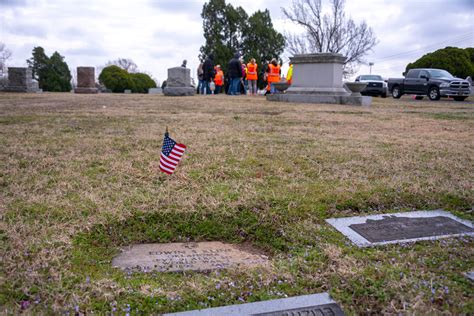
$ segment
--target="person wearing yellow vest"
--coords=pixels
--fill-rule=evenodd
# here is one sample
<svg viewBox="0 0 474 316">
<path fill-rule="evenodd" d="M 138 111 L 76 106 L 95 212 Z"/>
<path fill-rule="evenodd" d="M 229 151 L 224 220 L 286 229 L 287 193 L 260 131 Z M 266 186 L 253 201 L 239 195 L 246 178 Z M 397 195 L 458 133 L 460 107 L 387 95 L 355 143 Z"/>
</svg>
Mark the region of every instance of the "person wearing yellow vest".
<svg viewBox="0 0 474 316">
<path fill-rule="evenodd" d="M 280 66 L 275 58 L 273 58 L 271 62 L 268 66 L 268 70 L 267 79 L 268 83 L 270 86 L 270 93 L 273 94 L 277 91 L 276 90 L 273 84 L 280 81 Z"/>
<path fill-rule="evenodd" d="M 292 84 L 293 70 L 293 65 L 290 61 L 289 68 L 287 74 L 286 79 L 288 83 L 289 84 L 291 85 Z"/>
<path fill-rule="evenodd" d="M 258 65 L 255 60 L 253 57 L 247 65 L 247 75 L 249 94 L 252 95 L 257 95 L 257 83 L 258 77 L 257 73 Z"/>
<path fill-rule="evenodd" d="M 215 68 L 216 74 L 214 80 L 215 85 L 215 89 L 214 94 L 218 94 L 221 92 L 223 84 L 224 78 L 224 74 L 222 70 L 220 65 L 217 65 Z"/>
</svg>

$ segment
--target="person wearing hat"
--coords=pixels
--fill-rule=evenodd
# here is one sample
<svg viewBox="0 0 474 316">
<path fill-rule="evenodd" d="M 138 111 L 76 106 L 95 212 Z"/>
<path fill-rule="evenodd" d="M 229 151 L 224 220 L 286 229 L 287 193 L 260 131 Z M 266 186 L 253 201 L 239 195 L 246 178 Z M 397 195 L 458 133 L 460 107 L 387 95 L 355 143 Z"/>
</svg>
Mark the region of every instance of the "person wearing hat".
<svg viewBox="0 0 474 316">
<path fill-rule="evenodd" d="M 214 94 L 218 94 L 222 91 L 222 87 L 224 82 L 224 74 L 222 70 L 221 69 L 221 65 L 217 65 L 215 70 L 216 74 L 214 80 L 215 85 L 215 89 Z"/>
</svg>

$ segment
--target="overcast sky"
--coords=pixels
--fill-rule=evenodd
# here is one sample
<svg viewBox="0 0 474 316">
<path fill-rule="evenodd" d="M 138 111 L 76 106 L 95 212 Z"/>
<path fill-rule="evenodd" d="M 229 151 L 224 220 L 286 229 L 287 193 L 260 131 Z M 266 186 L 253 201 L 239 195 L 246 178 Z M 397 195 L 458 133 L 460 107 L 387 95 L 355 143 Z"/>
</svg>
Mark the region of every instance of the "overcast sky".
<svg viewBox="0 0 474 316">
<path fill-rule="evenodd" d="M 199 48 L 203 43 L 201 11 L 205 0 L 0 0 L 0 39 L 13 53 L 9 66 L 26 66 L 25 60 L 31 57 L 32 47 L 42 46 L 50 56 L 55 50 L 62 54 L 73 72 L 76 66 L 100 66 L 111 60 L 121 57 L 134 59 L 140 70 L 150 73 L 161 82 L 166 78 L 166 69 L 180 65 L 182 60 L 187 59 L 194 78 L 198 60 Z M 446 46 L 474 47 L 474 0 L 347 0 L 346 13 L 357 21 L 366 21 L 373 29 L 379 41 L 378 45 L 366 57 L 367 61 L 374 62 L 371 73 L 377 73 L 387 77 L 400 76 L 407 63 L 415 60 L 424 54 Z M 258 10 L 269 9 L 275 28 L 281 32 L 297 29 L 291 23 L 283 18 L 280 8 L 289 6 L 291 0 L 226 0 L 236 6 L 242 6 L 249 15 Z M 369 73 L 369 67 L 362 64 L 358 73 Z"/>
</svg>

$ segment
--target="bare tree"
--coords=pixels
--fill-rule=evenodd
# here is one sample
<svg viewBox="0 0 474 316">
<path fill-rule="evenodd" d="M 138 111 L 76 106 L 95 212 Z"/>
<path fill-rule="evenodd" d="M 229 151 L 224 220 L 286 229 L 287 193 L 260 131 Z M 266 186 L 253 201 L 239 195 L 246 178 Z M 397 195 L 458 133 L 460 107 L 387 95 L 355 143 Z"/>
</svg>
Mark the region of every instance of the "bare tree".
<svg viewBox="0 0 474 316">
<path fill-rule="evenodd" d="M 138 72 L 138 67 L 132 59 L 126 58 L 118 58 L 118 59 L 111 61 L 107 62 L 105 66 L 115 65 L 125 70 L 130 73 L 134 73 Z"/>
<path fill-rule="evenodd" d="M 350 17 L 346 17 L 344 9 L 345 4 L 345 0 L 331 0 L 332 11 L 328 14 L 323 14 L 322 4 L 321 0 L 293 0 L 289 9 L 281 8 L 284 16 L 304 28 L 305 32 L 301 35 L 291 34 L 286 34 L 287 48 L 291 54 L 318 53 L 330 52 L 331 53 L 339 53 L 347 57 L 347 59 L 344 69 L 346 76 L 354 73 L 358 65 L 365 62 L 363 58 L 377 43 L 377 39 L 371 28 L 364 22 L 357 24 Z"/>
<path fill-rule="evenodd" d="M 0 77 L 5 75 L 4 74 L 6 73 L 7 69 L 6 65 L 8 60 L 12 55 L 12 52 L 8 49 L 7 49 L 5 44 L 1 42 L 0 43 Z"/>
</svg>

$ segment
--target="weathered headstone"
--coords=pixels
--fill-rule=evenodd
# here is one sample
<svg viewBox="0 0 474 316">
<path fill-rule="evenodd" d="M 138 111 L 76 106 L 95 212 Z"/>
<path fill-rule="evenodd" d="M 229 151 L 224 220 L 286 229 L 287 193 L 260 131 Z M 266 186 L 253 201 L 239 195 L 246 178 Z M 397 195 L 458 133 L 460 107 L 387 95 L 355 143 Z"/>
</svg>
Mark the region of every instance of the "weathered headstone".
<svg viewBox="0 0 474 316">
<path fill-rule="evenodd" d="M 15 92 L 25 92 L 34 93 L 38 91 L 38 82 L 33 79 L 32 72 L 32 68 L 20 67 L 8 67 L 8 84 L 4 91 Z"/>
<path fill-rule="evenodd" d="M 181 67 L 168 68 L 168 77 L 166 81 L 167 82 L 166 86 L 163 90 L 163 93 L 167 96 L 191 96 L 195 94 L 195 89 L 191 85 L 190 69 Z"/>
<path fill-rule="evenodd" d="M 149 88 L 148 90 L 148 94 L 160 94 L 162 93 L 162 89 L 158 87 L 159 88 Z"/>
<path fill-rule="evenodd" d="M 198 271 L 206 271 L 215 270 L 237 266 L 255 266 L 267 264 L 268 260 L 266 256 L 247 249 L 243 249 L 237 245 L 230 244 L 226 244 L 219 242 L 200 242 L 196 243 L 139 244 L 128 247 L 119 255 L 113 259 L 112 266 L 128 270 L 134 270 L 146 272 L 153 271 L 165 272 Z"/>
<path fill-rule="evenodd" d="M 336 218 L 325 220 L 330 224 L 346 236 L 359 247 L 363 247 L 395 243 L 411 242 L 421 240 L 428 240 L 467 235 L 474 236 L 474 228 L 471 222 L 460 219 L 450 213 L 440 210 L 433 211 L 420 211 L 412 212 L 374 215 L 359 217 Z"/>
<path fill-rule="evenodd" d="M 288 298 L 234 305 L 206 309 L 167 314 L 164 316 L 219 316 L 223 315 L 230 316 L 288 316 L 292 315 L 297 316 L 343 316 L 344 314 L 342 310 L 335 301 L 331 299 L 328 293 L 319 293 L 321 294 L 305 295 Z"/>
<path fill-rule="evenodd" d="M 352 95 L 343 87 L 343 65 L 347 58 L 340 54 L 332 53 L 316 53 L 312 54 L 300 54 L 289 58 L 293 64 L 293 77 L 291 85 L 284 94 L 267 94 L 267 100 L 281 102 L 310 103 L 323 103 L 336 104 L 359 105 L 371 105 L 371 97 Z"/>
<path fill-rule="evenodd" d="M 77 86 L 74 91 L 75 93 L 84 94 L 93 94 L 98 93 L 98 90 L 95 83 L 95 68 L 93 67 L 77 67 Z"/>
</svg>

